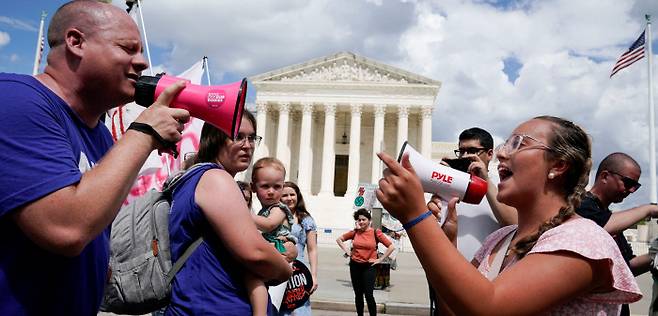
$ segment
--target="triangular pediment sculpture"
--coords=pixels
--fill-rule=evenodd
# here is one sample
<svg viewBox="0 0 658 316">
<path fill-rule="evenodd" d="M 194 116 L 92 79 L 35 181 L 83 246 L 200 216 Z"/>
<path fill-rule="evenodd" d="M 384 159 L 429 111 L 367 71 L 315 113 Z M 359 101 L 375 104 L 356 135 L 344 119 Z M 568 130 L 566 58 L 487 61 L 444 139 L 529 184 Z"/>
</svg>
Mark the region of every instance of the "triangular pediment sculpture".
<svg viewBox="0 0 658 316">
<path fill-rule="evenodd" d="M 285 82 L 289 83 L 300 82 L 334 82 L 357 83 L 407 84 L 436 85 L 440 84 L 439 82 L 401 69 L 380 63 L 370 59 L 348 52 L 342 52 L 333 55 L 286 67 L 251 77 L 250 81 L 271 82 Z"/>
</svg>

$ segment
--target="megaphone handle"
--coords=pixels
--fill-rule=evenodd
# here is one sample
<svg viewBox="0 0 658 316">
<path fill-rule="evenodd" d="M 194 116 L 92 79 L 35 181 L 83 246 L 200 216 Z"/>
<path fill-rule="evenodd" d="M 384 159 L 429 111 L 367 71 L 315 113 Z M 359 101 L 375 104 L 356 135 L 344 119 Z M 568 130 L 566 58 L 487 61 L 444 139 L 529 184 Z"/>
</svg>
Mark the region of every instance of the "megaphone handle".
<svg viewBox="0 0 658 316">
<path fill-rule="evenodd" d="M 151 126 L 147 124 L 137 122 L 133 122 L 129 125 L 128 130 L 132 129 L 152 136 L 163 146 L 164 150 L 170 151 L 174 158 L 177 158 L 179 154 L 176 147 L 176 143 L 168 141 L 162 138 L 162 136 Z"/>
<path fill-rule="evenodd" d="M 440 199 L 441 207 L 441 215 L 439 221 L 439 226 L 442 227 L 445 223 L 449 214 L 448 215 L 448 211 L 449 211 L 447 206 L 449 202 L 442 199 Z"/>
<path fill-rule="evenodd" d="M 176 143 L 171 142 L 163 140 L 162 142 L 164 145 L 166 149 L 168 149 L 170 154 L 175 158 L 173 159 L 177 159 L 179 155 L 179 153 L 177 150 Z"/>
</svg>

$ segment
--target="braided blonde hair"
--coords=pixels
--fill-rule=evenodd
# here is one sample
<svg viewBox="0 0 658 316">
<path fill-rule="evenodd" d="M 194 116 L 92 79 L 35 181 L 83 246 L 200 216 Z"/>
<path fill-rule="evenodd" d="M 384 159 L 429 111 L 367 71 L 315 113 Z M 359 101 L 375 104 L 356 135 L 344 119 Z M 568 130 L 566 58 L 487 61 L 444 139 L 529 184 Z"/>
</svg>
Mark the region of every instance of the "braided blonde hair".
<svg viewBox="0 0 658 316">
<path fill-rule="evenodd" d="M 552 149 L 545 152 L 548 160 L 564 160 L 569 166 L 566 172 L 561 176 L 564 182 L 564 188 L 567 199 L 567 205 L 562 207 L 556 215 L 547 221 L 540 225 L 537 232 L 518 241 L 512 250 L 519 257 L 525 256 L 532 248 L 542 234 L 550 229 L 558 226 L 575 214 L 575 210 L 580 204 L 583 197 L 586 192 L 585 188 L 589 180 L 589 173 L 592 165 L 591 156 L 591 142 L 584 130 L 572 122 L 561 118 L 550 116 L 540 116 L 533 119 L 548 121 L 554 125 L 553 134 L 547 145 Z"/>
</svg>

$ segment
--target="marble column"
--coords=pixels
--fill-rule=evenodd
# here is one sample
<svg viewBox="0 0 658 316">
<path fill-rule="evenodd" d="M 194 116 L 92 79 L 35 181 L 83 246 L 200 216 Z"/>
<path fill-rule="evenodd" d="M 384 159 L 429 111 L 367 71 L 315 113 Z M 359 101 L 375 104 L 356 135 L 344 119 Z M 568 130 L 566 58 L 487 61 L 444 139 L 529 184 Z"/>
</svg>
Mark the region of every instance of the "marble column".
<svg viewBox="0 0 658 316">
<path fill-rule="evenodd" d="M 323 146 L 322 168 L 321 179 L 321 186 L 319 195 L 330 196 L 334 196 L 334 181 L 335 159 L 335 150 L 334 146 L 335 142 L 335 122 L 336 104 L 331 104 L 325 104 L 324 110 L 325 114 Z"/>
<path fill-rule="evenodd" d="M 381 163 L 380 159 L 375 155 L 379 152 L 383 150 L 384 123 L 386 107 L 385 105 L 375 105 L 374 110 L 374 123 L 373 136 L 372 159 L 372 164 L 371 183 L 377 183 L 382 176 Z"/>
<path fill-rule="evenodd" d="M 282 162 L 286 168 L 286 179 L 289 179 L 290 169 L 290 147 L 288 143 L 289 116 L 290 112 L 290 103 L 286 102 L 280 102 L 279 105 L 279 118 L 277 135 L 276 158 Z"/>
<path fill-rule="evenodd" d="M 421 108 L 421 148 L 420 150 L 422 155 L 427 158 L 431 158 L 432 146 L 432 116 L 433 106 L 425 106 Z"/>
<path fill-rule="evenodd" d="M 357 186 L 359 182 L 360 168 L 361 159 L 360 161 L 361 125 L 362 104 L 351 104 L 351 124 L 350 128 L 348 170 L 348 175 L 347 192 L 352 192 Z"/>
<path fill-rule="evenodd" d="M 311 145 L 312 123 L 313 103 L 302 103 L 302 118 L 300 139 L 299 158 L 299 162 L 298 185 L 303 194 L 307 195 L 310 194 L 312 181 L 311 162 L 311 152 L 312 150 Z"/>
<path fill-rule="evenodd" d="M 404 142 L 408 140 L 408 106 L 404 105 L 400 105 L 398 108 L 398 113 L 397 144 L 397 149 L 396 154 L 400 152 L 401 149 Z"/>
<path fill-rule="evenodd" d="M 256 112 L 257 134 L 264 137 L 263 139 L 258 147 L 256 149 L 255 148 L 253 162 L 263 157 L 269 156 L 269 149 L 267 143 L 267 138 L 265 137 L 267 128 L 267 115 L 269 107 L 267 103 L 268 102 L 256 101 Z"/>
</svg>

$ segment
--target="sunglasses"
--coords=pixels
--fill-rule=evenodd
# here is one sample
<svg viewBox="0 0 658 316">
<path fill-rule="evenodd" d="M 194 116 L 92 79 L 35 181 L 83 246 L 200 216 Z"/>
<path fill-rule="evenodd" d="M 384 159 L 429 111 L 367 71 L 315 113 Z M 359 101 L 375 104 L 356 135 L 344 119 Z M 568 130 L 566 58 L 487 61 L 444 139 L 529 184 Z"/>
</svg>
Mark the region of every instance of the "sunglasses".
<svg viewBox="0 0 658 316">
<path fill-rule="evenodd" d="M 632 179 L 619 173 L 613 171 L 607 170 L 609 173 L 617 175 L 620 177 L 623 183 L 625 188 L 630 191 L 635 191 L 641 187 L 641 185 L 639 182 Z"/>
</svg>

